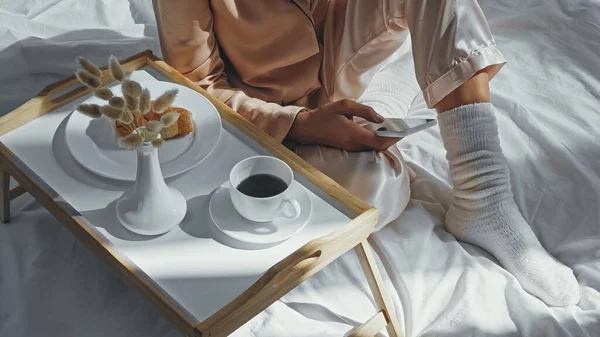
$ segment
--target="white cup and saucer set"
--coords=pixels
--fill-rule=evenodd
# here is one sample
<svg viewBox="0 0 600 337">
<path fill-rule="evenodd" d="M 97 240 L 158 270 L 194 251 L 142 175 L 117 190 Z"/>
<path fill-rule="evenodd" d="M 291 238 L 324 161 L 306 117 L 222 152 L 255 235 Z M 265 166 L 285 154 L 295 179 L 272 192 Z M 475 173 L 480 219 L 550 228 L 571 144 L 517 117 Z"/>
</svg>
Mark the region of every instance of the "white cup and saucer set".
<svg viewBox="0 0 600 337">
<path fill-rule="evenodd" d="M 299 183 L 294 180 L 294 174 L 291 168 L 283 161 L 274 157 L 266 156 L 254 156 L 243 160 L 234 166 L 229 175 L 229 180 L 220 186 L 212 195 L 209 206 L 209 210 L 212 220 L 218 229 L 230 238 L 246 244 L 269 245 L 280 243 L 290 238 L 304 228 L 308 222 L 312 211 L 312 202 L 307 190 Z"/>
</svg>

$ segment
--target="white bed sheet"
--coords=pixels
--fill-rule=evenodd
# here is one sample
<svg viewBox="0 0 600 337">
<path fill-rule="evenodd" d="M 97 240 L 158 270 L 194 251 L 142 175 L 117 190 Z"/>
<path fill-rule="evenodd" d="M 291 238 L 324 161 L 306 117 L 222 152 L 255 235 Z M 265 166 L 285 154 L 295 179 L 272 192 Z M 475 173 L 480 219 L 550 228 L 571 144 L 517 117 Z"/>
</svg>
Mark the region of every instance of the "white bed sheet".
<svg viewBox="0 0 600 337">
<path fill-rule="evenodd" d="M 510 62 L 492 82 L 492 100 L 497 109 L 501 141 L 511 169 L 513 187 L 519 207 L 549 251 L 573 268 L 581 286 L 582 300 L 578 307 L 551 309 L 523 291 L 517 281 L 482 250 L 458 242 L 442 228 L 444 213 L 451 199 L 444 152 L 437 128 L 409 137 L 400 143 L 404 157 L 418 173 L 409 206 L 399 219 L 372 236 L 371 240 L 387 274 L 386 281 L 406 336 L 600 336 L 600 78 L 600 5 L 597 1 L 571 0 L 490 0 L 481 2 L 498 43 Z M 149 304 L 111 272 L 27 194 L 12 203 L 18 214 L 9 225 L 0 225 L 0 337 L 45 335 L 50 336 L 179 336 L 178 332 Z M 159 51 L 152 9 L 149 0 L 23 0 L 0 0 L 0 109 L 0 115 L 25 102 L 47 84 L 72 73 L 76 55 L 85 55 L 95 62 L 104 63 L 108 54 L 125 57 L 147 48 Z M 374 313 L 374 304 L 356 258 L 350 252 L 293 291 L 237 331 L 235 336 L 339 336 Z M 419 98 L 414 103 L 410 116 L 432 115 Z"/>
</svg>

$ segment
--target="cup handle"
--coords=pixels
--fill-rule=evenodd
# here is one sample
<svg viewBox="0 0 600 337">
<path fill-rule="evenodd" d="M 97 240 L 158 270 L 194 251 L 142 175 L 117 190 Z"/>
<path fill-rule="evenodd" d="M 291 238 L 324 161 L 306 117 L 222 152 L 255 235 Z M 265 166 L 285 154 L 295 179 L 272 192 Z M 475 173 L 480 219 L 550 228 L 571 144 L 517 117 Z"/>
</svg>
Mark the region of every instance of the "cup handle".
<svg viewBox="0 0 600 337">
<path fill-rule="evenodd" d="M 281 204 L 280 209 L 280 213 L 283 218 L 290 220 L 294 220 L 298 218 L 300 216 L 301 212 L 301 208 L 299 203 L 297 200 L 288 198 L 284 198 Z M 293 215 L 289 215 L 289 212 L 286 212 L 286 208 L 287 204 L 292 206 L 294 210 Z"/>
</svg>

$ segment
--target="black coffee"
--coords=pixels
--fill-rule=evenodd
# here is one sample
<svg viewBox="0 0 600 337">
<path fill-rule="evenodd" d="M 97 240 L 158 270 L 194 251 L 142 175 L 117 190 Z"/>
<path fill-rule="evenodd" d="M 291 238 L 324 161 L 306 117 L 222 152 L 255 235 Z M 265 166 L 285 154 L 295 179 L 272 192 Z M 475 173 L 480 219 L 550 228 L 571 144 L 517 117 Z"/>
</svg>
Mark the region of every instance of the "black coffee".
<svg viewBox="0 0 600 337">
<path fill-rule="evenodd" d="M 238 190 L 244 194 L 252 197 L 263 198 L 274 196 L 286 190 L 288 186 L 283 180 L 276 176 L 268 174 L 257 174 L 245 178 L 237 187 Z"/>
</svg>

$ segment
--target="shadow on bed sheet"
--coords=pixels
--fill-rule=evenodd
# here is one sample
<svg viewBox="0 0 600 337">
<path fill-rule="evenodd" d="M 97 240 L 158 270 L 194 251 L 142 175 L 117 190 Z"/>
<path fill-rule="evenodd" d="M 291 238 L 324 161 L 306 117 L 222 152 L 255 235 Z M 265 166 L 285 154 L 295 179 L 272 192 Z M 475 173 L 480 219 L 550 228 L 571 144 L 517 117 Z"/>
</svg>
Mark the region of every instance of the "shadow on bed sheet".
<svg viewBox="0 0 600 337">
<path fill-rule="evenodd" d="M 4 247 L 0 261 L 0 336 L 31 336 L 39 334 L 58 336 L 147 336 L 174 337 L 180 335 L 154 308 L 120 279 L 105 265 L 58 223 L 38 204 L 34 203 L 22 210 L 28 222 L 23 222 L 23 217 L 16 215 L 13 222 L 20 226 L 0 225 L 0 232 L 7 234 L 0 239 L 0 245 Z M 154 27 L 146 24 L 143 37 L 129 37 L 108 29 L 91 29 L 72 31 L 45 39 L 30 36 L 0 50 L 0 117 L 13 110 L 38 94 L 45 86 L 71 75 L 75 69 L 76 56 L 83 56 L 100 65 L 106 65 L 109 54 L 124 58 L 149 48 L 160 56 L 160 50 Z M 27 237 L 27 246 L 11 249 L 15 244 L 21 246 L 19 242 L 21 237 Z M 39 323 L 31 324 L 32 319 Z"/>
<path fill-rule="evenodd" d="M 160 55 L 160 47 L 153 27 L 147 26 L 144 34 L 149 35 L 144 37 L 128 37 L 114 31 L 103 29 L 92 29 L 72 31 L 46 39 L 31 37 L 16 42 L 0 51 L 0 87 L 4 89 L 0 96 L 0 116 L 8 113 L 35 96 L 46 86 L 73 74 L 76 68 L 76 56 L 82 56 L 99 65 L 106 65 L 109 55 L 113 54 L 120 59 L 130 56 L 147 49 L 151 49 L 156 55 Z"/>
</svg>

